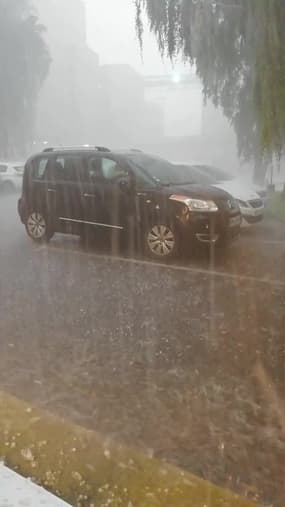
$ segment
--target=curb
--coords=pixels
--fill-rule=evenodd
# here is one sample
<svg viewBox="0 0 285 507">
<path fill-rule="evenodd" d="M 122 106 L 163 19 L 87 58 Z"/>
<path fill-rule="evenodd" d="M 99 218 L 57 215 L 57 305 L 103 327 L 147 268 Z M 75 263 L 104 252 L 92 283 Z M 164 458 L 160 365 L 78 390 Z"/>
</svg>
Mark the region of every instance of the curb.
<svg viewBox="0 0 285 507">
<path fill-rule="evenodd" d="M 55 417 L 1 392 L 0 395 L 0 456 L 8 467 L 33 480 L 74 506 L 83 507 L 203 507 L 253 507 L 257 504 L 252 503 L 178 468 L 147 457 L 138 451 L 115 444 L 94 432 Z"/>
</svg>

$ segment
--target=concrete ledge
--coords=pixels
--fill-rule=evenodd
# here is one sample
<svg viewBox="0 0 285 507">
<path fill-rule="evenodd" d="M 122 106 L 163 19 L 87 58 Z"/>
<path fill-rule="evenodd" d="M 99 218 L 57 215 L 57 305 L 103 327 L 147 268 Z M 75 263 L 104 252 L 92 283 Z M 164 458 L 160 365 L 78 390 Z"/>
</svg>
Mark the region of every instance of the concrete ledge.
<svg viewBox="0 0 285 507">
<path fill-rule="evenodd" d="M 56 418 L 14 398 L 0 392 L 0 455 L 7 466 L 32 479 L 74 506 L 119 507 L 253 507 L 255 504 L 234 495 L 175 467 L 166 465 L 154 459 L 149 458 L 134 450 L 114 444 L 95 433 L 65 421 Z"/>
<path fill-rule="evenodd" d="M 274 218 L 279 221 L 285 223 L 285 198 L 284 193 L 279 192 L 281 193 L 275 192 L 277 193 L 272 194 L 269 200 L 268 207 L 268 211 L 272 218 Z"/>
</svg>

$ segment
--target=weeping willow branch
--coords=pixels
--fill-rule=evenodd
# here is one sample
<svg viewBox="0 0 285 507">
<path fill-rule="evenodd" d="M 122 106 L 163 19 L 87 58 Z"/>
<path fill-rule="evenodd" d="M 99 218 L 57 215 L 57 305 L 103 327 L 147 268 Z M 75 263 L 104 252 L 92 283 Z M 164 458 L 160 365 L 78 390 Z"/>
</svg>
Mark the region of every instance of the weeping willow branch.
<svg viewBox="0 0 285 507">
<path fill-rule="evenodd" d="M 254 159 L 257 164 L 261 159 L 266 163 L 274 157 L 280 158 L 284 150 L 285 137 L 285 4 L 283 0 L 136 0 L 136 23 L 139 40 L 142 46 L 143 22 L 143 13 L 147 15 L 151 31 L 155 34 L 161 55 L 167 54 L 170 60 L 180 54 L 186 62 L 195 63 L 198 75 L 203 84 L 205 98 L 210 99 L 221 108 L 235 129 L 241 158 L 248 160 Z"/>
</svg>

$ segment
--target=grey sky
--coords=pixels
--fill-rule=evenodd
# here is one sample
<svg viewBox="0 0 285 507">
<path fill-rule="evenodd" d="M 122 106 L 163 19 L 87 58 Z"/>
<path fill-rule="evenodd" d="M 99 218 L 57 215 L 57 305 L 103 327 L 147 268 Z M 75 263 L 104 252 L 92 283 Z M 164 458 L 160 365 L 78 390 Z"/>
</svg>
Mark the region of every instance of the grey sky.
<svg viewBox="0 0 285 507">
<path fill-rule="evenodd" d="M 181 65 L 176 65 L 174 71 L 171 64 L 166 59 L 163 63 L 159 54 L 154 37 L 146 30 L 144 38 L 144 42 L 143 63 L 141 59 L 140 50 L 135 31 L 135 12 L 133 0 L 85 0 L 87 13 L 88 44 L 100 55 L 101 63 L 129 63 L 139 71 L 145 74 L 158 74 L 172 72 L 186 69 Z"/>
</svg>

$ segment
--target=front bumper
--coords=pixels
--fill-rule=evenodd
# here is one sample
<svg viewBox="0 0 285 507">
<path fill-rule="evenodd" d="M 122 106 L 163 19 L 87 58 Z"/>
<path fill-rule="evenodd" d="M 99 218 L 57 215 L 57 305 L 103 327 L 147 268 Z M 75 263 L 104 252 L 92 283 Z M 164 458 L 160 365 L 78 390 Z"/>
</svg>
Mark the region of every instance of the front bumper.
<svg viewBox="0 0 285 507">
<path fill-rule="evenodd" d="M 264 206 L 263 206 L 259 208 L 245 207 L 240 207 L 241 213 L 243 218 L 246 222 L 250 224 L 257 223 L 263 220 L 264 214 L 264 210 L 265 210 Z"/>
<path fill-rule="evenodd" d="M 234 240 L 239 235 L 242 221 L 241 213 L 236 213 L 232 215 L 227 215 L 220 213 L 205 214 L 201 213 L 192 213 L 189 222 L 180 228 L 183 236 L 187 241 L 191 235 L 197 242 L 212 244 Z"/>
<path fill-rule="evenodd" d="M 249 225 L 256 224 L 262 221 L 264 217 L 263 213 L 262 215 L 254 217 L 249 216 L 245 217 L 243 217 L 243 225 Z"/>
</svg>

